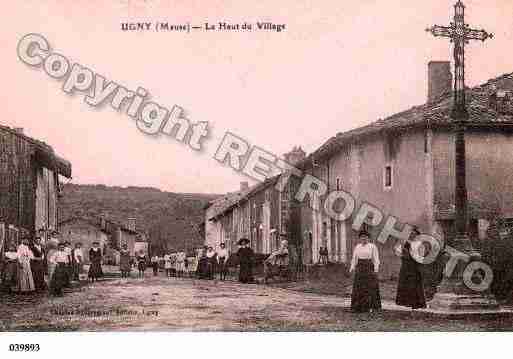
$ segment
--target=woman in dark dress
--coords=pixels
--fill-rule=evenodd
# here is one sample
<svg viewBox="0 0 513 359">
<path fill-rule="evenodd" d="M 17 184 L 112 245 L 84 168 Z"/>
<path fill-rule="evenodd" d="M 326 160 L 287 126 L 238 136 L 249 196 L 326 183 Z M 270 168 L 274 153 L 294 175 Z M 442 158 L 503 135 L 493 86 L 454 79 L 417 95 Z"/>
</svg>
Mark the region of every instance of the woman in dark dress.
<svg viewBox="0 0 513 359">
<path fill-rule="evenodd" d="M 249 241 L 247 238 L 241 238 L 238 244 L 242 247 L 238 250 L 237 254 L 239 261 L 240 266 L 239 275 L 239 281 L 242 283 L 253 283 L 253 273 L 254 253 L 252 249 L 248 247 Z"/>
<path fill-rule="evenodd" d="M 408 240 L 402 245 L 401 258 L 401 266 L 399 276 L 396 298 L 396 304 L 402 306 L 409 307 L 413 309 L 426 308 L 426 302 L 422 278 L 420 269 L 420 265 L 412 256 L 412 242 Z M 416 230 L 412 233 L 416 238 L 420 233 Z"/>
<path fill-rule="evenodd" d="M 99 242 L 93 242 L 93 247 L 89 251 L 89 259 L 91 263 L 89 270 L 88 276 L 91 280 L 91 282 L 97 281 L 101 277 L 103 277 L 103 273 L 101 264 L 102 260 L 102 252 L 100 247 L 99 249 Z"/>
<path fill-rule="evenodd" d="M 198 256 L 197 277 L 199 279 L 208 279 L 208 268 L 209 260 L 206 253 L 208 248 L 206 245 L 200 252 Z"/>
<path fill-rule="evenodd" d="M 350 271 L 355 272 L 351 300 L 351 310 L 358 313 L 381 310 L 381 302 L 378 278 L 377 274 L 379 270 L 379 255 L 377 247 L 372 243 L 369 242 L 370 236 L 367 231 L 363 230 L 359 233 L 360 243 L 355 247 L 352 259 Z"/>
<path fill-rule="evenodd" d="M 147 262 L 145 254 L 141 251 L 136 257 L 137 262 L 138 274 L 139 278 L 144 278 L 145 271 L 147 266 Z"/>
<path fill-rule="evenodd" d="M 67 267 L 69 263 L 69 258 L 68 254 L 65 250 L 65 243 L 60 243 L 57 251 L 54 251 L 49 261 L 55 265 L 55 269 L 51 278 L 50 285 L 50 294 L 56 296 L 63 296 L 63 287 L 65 287 L 67 279 Z"/>
<path fill-rule="evenodd" d="M 46 271 L 45 266 L 45 253 L 44 249 L 41 244 L 40 237 L 35 237 L 33 242 L 30 248 L 33 254 L 33 258 L 31 260 L 31 269 L 35 287 L 37 291 L 43 291 L 47 289 L 47 286 L 44 277 Z"/>
</svg>

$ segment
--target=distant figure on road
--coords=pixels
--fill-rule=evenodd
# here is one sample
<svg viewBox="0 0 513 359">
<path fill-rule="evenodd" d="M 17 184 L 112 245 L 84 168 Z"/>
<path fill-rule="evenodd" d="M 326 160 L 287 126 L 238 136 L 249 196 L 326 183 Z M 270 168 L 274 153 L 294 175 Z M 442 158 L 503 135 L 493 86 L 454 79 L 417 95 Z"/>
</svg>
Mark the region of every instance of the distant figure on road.
<svg viewBox="0 0 513 359">
<path fill-rule="evenodd" d="M 144 276 L 147 264 L 146 261 L 146 257 L 143 251 L 140 251 L 137 256 L 136 259 L 137 260 L 138 274 L 139 278 L 144 278 Z"/>
<path fill-rule="evenodd" d="M 151 257 L 151 264 L 154 276 L 158 276 L 159 262 L 160 258 L 157 256 L 155 255 Z"/>
<path fill-rule="evenodd" d="M 123 278 L 127 278 L 130 276 L 131 268 L 131 263 L 130 252 L 129 252 L 126 244 L 125 243 L 120 251 L 120 267 L 121 277 Z"/>
<path fill-rule="evenodd" d="M 360 243 L 355 247 L 350 268 L 350 272 L 355 272 L 351 300 L 351 311 L 360 313 L 374 310 L 376 311 L 381 309 L 381 301 L 379 289 L 379 284 L 377 274 L 379 270 L 379 255 L 377 247 L 369 241 L 370 237 L 369 233 L 363 229 L 359 233 Z"/>
<path fill-rule="evenodd" d="M 96 241 L 92 243 L 93 247 L 89 251 L 89 259 L 91 263 L 89 269 L 88 276 L 92 282 L 97 281 L 101 277 L 103 277 L 102 264 L 101 266 L 102 260 L 102 251 L 99 246 L 99 242 Z"/>
<path fill-rule="evenodd" d="M 181 251 L 176 254 L 176 273 L 177 277 L 183 277 L 185 270 L 185 264 L 186 256 L 185 252 Z"/>
<path fill-rule="evenodd" d="M 326 264 L 328 263 L 328 259 L 329 255 L 327 247 L 323 246 L 322 245 L 319 249 L 319 260 L 320 264 Z"/>
<path fill-rule="evenodd" d="M 248 247 L 249 241 L 247 238 L 241 238 L 238 243 L 241 247 L 237 253 L 239 261 L 240 266 L 239 275 L 239 281 L 242 283 L 249 283 L 253 282 L 253 273 L 254 253 L 252 249 Z"/>
<path fill-rule="evenodd" d="M 220 243 L 220 248 L 217 252 L 217 261 L 218 269 L 220 276 L 220 280 L 224 281 L 225 279 L 226 281 L 227 269 L 228 269 L 226 263 L 228 260 L 229 255 L 227 250 L 225 247 L 225 243 Z"/>
<path fill-rule="evenodd" d="M 401 266 L 399 276 L 396 299 L 396 303 L 397 305 L 409 307 L 413 309 L 426 308 L 426 302 L 422 277 L 420 269 L 421 264 L 416 261 L 412 256 L 412 247 L 413 241 L 410 240 L 420 235 L 420 232 L 416 229 L 412 232 L 413 238 L 409 238 L 402 246 L 401 259 Z"/>
<path fill-rule="evenodd" d="M 170 254 L 168 253 L 164 255 L 164 266 L 166 274 L 166 277 L 170 278 L 171 277 L 172 267 L 172 259 Z"/>
</svg>

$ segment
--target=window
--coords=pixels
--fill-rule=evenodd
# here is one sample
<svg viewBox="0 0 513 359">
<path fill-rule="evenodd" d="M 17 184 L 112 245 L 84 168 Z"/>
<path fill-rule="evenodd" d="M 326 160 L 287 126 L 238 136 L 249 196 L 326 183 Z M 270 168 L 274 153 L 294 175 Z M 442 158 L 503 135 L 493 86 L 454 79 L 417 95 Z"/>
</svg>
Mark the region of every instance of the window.
<svg viewBox="0 0 513 359">
<path fill-rule="evenodd" d="M 393 182 L 393 170 L 392 165 L 387 165 L 385 166 L 384 175 L 384 187 L 385 189 L 389 189 L 392 188 Z"/>
</svg>

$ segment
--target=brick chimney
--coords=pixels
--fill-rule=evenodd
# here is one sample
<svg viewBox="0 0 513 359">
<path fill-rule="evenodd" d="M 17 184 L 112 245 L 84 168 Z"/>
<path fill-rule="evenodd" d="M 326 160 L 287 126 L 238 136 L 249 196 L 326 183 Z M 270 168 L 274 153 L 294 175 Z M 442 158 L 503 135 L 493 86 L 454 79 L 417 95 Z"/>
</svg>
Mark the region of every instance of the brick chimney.
<svg viewBox="0 0 513 359">
<path fill-rule="evenodd" d="M 249 189 L 249 183 L 246 181 L 242 181 L 244 182 L 240 182 L 240 191 L 243 191 Z"/>
<path fill-rule="evenodd" d="M 452 90 L 452 80 L 451 65 L 449 61 L 432 61 L 428 63 L 428 97 L 427 102 L 430 103 L 436 100 L 443 94 Z"/>
<path fill-rule="evenodd" d="M 292 150 L 289 152 L 284 154 L 283 157 L 287 163 L 291 165 L 295 165 L 301 161 L 306 157 L 306 153 L 305 152 L 301 147 L 302 146 L 294 146 Z"/>
</svg>

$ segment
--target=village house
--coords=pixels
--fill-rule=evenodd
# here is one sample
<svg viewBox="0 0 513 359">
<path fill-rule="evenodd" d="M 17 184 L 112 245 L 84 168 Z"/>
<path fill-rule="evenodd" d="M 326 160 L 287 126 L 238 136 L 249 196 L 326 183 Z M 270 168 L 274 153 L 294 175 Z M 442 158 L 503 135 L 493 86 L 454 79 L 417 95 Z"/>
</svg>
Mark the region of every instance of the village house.
<svg viewBox="0 0 513 359">
<path fill-rule="evenodd" d="M 453 230 L 455 177 L 454 172 L 454 137 L 450 115 L 452 107 L 452 78 L 449 62 L 430 62 L 428 66 L 428 98 L 426 103 L 357 129 L 337 134 L 309 156 L 299 167 L 306 173 L 312 174 L 326 183 L 329 192 L 339 189 L 350 193 L 355 199 L 357 208 L 365 202 L 379 208 L 385 216 L 393 215 L 400 221 L 396 226 L 399 230 L 404 223 L 417 226 L 421 232 L 431 234 L 443 241 L 451 235 Z M 508 195 L 513 189 L 513 159 L 511 155 L 513 148 L 513 74 L 507 74 L 469 90 L 467 95 L 468 107 L 470 116 L 466 136 L 467 160 L 466 173 L 468 190 L 470 235 L 475 240 L 483 236 L 487 221 L 495 217 L 513 218 L 513 199 Z M 357 234 L 351 229 L 353 217 L 343 222 L 331 219 L 322 211 L 313 211 L 306 206 L 301 206 L 301 231 L 304 235 L 303 251 L 310 251 L 310 255 L 316 258 L 319 245 L 327 244 L 331 260 L 348 263 L 357 241 Z M 395 240 L 390 240 L 383 245 L 379 243 L 382 266 L 380 272 L 382 278 L 396 278 L 400 267 L 400 260 L 394 253 Z M 375 239 L 385 223 L 384 219 L 378 226 L 367 226 Z"/>
<path fill-rule="evenodd" d="M 282 192 L 275 189 L 280 176 L 275 176 L 263 182 L 250 187 L 247 182 L 242 182 L 240 190 L 234 193 L 229 193 L 209 203 L 206 208 L 205 229 L 205 244 L 218 249 L 220 243 L 225 243 L 227 248 L 231 251 L 237 251 L 237 241 L 244 236 L 250 240 L 250 245 L 256 253 L 270 253 L 278 248 L 280 238 L 280 234 L 285 234 L 289 239 L 291 244 L 300 244 L 295 241 L 298 235 L 293 231 L 299 227 L 292 221 L 298 217 L 294 215 L 296 202 L 292 201 L 290 194 L 294 192 L 291 187 L 297 181 L 289 181 Z M 291 151 L 283 156 L 289 164 L 295 164 L 305 159 L 305 153 L 300 147 L 296 147 Z"/>
<path fill-rule="evenodd" d="M 134 218 L 128 218 L 126 226 L 101 216 L 94 219 L 82 217 L 76 217 L 70 218 L 60 223 L 60 236 L 62 240 L 69 241 L 73 246 L 77 243 L 81 243 L 86 260 L 88 263 L 88 252 L 92 245 L 95 241 L 99 242 L 105 257 L 105 262 L 115 264 L 119 264 L 119 249 L 126 245 L 132 257 L 139 251 L 142 250 L 147 254 L 147 237 L 145 233 L 136 230 Z"/>
<path fill-rule="evenodd" d="M 433 235 L 443 241 L 453 233 L 455 175 L 454 170 L 454 137 L 451 117 L 452 101 L 452 75 L 449 61 L 433 61 L 428 64 L 428 97 L 426 103 L 362 127 L 338 134 L 329 139 L 320 147 L 296 165 L 305 174 L 313 175 L 326 183 L 329 191 L 344 190 L 354 197 L 357 210 L 363 202 L 380 209 L 386 219 L 390 214 L 398 219 L 396 227 L 399 231 L 405 223 L 418 227 L 421 232 Z M 272 184 L 277 180 L 272 178 L 249 189 L 245 189 L 214 201 L 206 210 L 206 243 L 217 245 L 221 240 L 232 244 L 243 235 L 250 238 L 253 249 L 268 253 L 273 247 L 273 233 L 285 232 L 298 247 L 301 260 L 306 265 L 319 263 L 319 246 L 328 247 L 329 262 L 348 264 L 357 241 L 357 234 L 352 228 L 354 216 L 342 222 L 329 218 L 324 211 L 314 211 L 309 204 L 310 200 L 317 201 L 322 209 L 326 195 L 315 199 L 308 199 L 299 205 L 294 199 L 300 180 L 292 176 L 284 192 L 276 194 Z M 467 162 L 466 171 L 469 203 L 468 214 L 472 240 L 483 239 L 489 220 L 497 217 L 513 219 L 513 197 L 507 195 L 513 191 L 513 96 L 513 74 L 506 74 L 467 91 L 467 100 L 470 117 L 467 129 Z M 400 260 L 394 253 L 395 240 L 389 240 L 384 244 L 378 243 L 382 263 L 380 275 L 383 279 L 394 279 L 398 275 Z M 367 227 L 375 239 L 386 221 L 371 227 L 372 220 L 367 218 Z M 283 226 L 283 212 L 274 207 L 285 208 L 288 227 Z M 428 283 L 433 268 L 426 267 Z M 265 219 L 270 212 L 271 221 Z"/>
<path fill-rule="evenodd" d="M 51 231 L 57 229 L 58 221 L 58 201 L 60 194 L 59 175 L 71 179 L 71 164 L 66 160 L 58 156 L 50 146 L 43 142 L 24 135 L 23 129 L 0 126 L 0 252 L 6 244 L 13 243 L 18 245 L 22 232 L 32 235 L 38 233 L 42 235 L 44 240 L 48 239 Z"/>
</svg>

